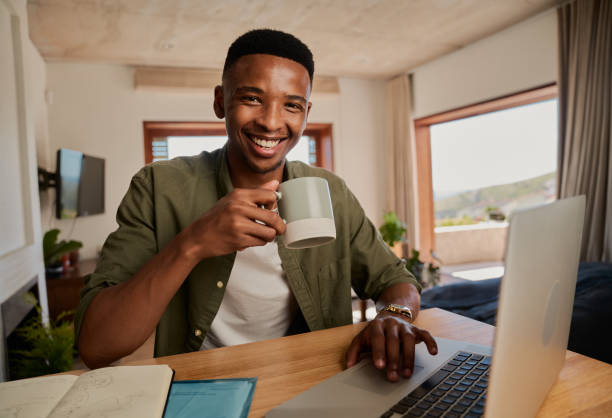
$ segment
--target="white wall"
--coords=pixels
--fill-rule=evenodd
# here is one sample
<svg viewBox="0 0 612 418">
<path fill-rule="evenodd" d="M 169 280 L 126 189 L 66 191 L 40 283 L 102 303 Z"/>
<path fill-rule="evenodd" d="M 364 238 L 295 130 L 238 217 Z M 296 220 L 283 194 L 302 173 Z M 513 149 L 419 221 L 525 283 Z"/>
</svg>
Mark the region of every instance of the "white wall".
<svg viewBox="0 0 612 418">
<path fill-rule="evenodd" d="M 340 85 L 341 92 L 339 105 L 340 115 L 337 125 L 340 131 L 335 137 L 334 147 L 335 163 L 335 171 L 342 177 L 359 200 L 367 215 L 377 226 L 381 223 L 386 200 L 385 195 L 386 186 L 385 181 L 386 171 L 384 165 L 384 103 L 385 83 L 381 81 L 340 78 Z"/>
<path fill-rule="evenodd" d="M 216 121 L 212 106 L 212 94 L 136 91 L 133 87 L 133 71 L 130 67 L 114 65 L 52 62 L 47 64 L 47 88 L 53 96 L 53 104 L 49 105 L 49 147 L 52 154 L 59 148 L 69 148 L 106 159 L 106 209 L 105 214 L 79 218 L 75 221 L 53 219 L 46 227 L 57 226 L 66 234 L 73 229 L 71 238 L 83 241 L 82 258 L 94 257 L 109 233 L 116 228 L 115 213 L 134 173 L 144 165 L 143 121 Z M 381 218 L 384 187 L 380 166 L 382 148 L 377 145 L 382 139 L 379 134 L 383 125 L 382 109 L 384 101 L 383 82 L 347 79 L 340 79 L 341 95 L 312 95 L 313 105 L 309 121 L 333 123 L 334 155 L 335 172 L 345 179 L 360 200 L 366 211 L 377 222 Z"/>
<path fill-rule="evenodd" d="M 142 122 L 146 120 L 213 120 L 212 101 L 204 96 L 134 91 L 133 86 L 133 71 L 129 67 L 106 65 L 66 63 L 48 63 L 47 68 L 47 88 L 53 97 L 53 103 L 48 106 L 50 149 L 53 154 L 60 148 L 74 149 L 106 160 L 106 178 L 105 213 L 73 220 L 59 220 L 51 218 L 51 226 L 59 227 L 66 236 L 72 230 L 70 238 L 83 241 L 84 246 L 81 252 L 83 258 L 94 258 L 108 234 L 116 228 L 115 213 L 132 177 L 144 163 L 144 148 Z M 51 167 L 55 170 L 55 161 Z"/>
<path fill-rule="evenodd" d="M 413 70 L 414 84 L 414 116 L 418 118 L 503 96 L 556 81 L 557 77 L 557 20 L 555 8 L 542 13 L 491 36 L 469 45 L 464 48 L 421 66 Z"/>
</svg>

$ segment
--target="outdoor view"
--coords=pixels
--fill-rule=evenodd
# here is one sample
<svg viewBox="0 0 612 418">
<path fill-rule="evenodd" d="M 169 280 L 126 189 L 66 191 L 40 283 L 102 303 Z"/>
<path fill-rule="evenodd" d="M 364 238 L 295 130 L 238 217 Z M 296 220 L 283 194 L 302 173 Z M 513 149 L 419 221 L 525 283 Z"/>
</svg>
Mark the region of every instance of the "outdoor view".
<svg viewBox="0 0 612 418">
<path fill-rule="evenodd" d="M 431 145 L 434 200 L 436 227 L 473 224 L 488 221 L 504 220 L 513 209 L 553 201 L 555 196 L 557 153 L 557 99 L 546 101 L 431 126 Z"/>
</svg>

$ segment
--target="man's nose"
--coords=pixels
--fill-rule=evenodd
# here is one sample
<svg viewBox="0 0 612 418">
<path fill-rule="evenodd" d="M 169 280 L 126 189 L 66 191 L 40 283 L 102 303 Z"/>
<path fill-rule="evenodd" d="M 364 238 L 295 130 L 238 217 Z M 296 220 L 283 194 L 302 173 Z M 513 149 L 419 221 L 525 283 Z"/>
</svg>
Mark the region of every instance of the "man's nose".
<svg viewBox="0 0 612 418">
<path fill-rule="evenodd" d="M 261 107 L 261 111 L 256 121 L 262 128 L 269 132 L 273 132 L 277 131 L 281 129 L 283 125 L 282 106 L 275 103 L 266 103 Z"/>
</svg>

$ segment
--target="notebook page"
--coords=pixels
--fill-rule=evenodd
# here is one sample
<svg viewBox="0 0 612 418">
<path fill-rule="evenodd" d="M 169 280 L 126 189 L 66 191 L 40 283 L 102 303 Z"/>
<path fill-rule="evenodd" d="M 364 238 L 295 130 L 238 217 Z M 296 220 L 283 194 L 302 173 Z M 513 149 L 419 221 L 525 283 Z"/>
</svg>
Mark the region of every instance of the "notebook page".
<svg viewBox="0 0 612 418">
<path fill-rule="evenodd" d="M 105 417 L 110 416 L 117 418 L 129 418 L 138 416 L 155 418 L 162 416 L 173 374 L 172 369 L 165 365 L 156 365 L 152 366 L 126 366 L 108 367 L 90 371 L 80 376 L 68 392 L 50 414 L 50 418 L 69 418 L 99 416 Z"/>
<path fill-rule="evenodd" d="M 47 416 L 69 389 L 77 379 L 77 376 L 67 375 L 53 376 L 35 378 L 6 382 L 0 384 L 0 417 L 38 418 Z"/>
</svg>

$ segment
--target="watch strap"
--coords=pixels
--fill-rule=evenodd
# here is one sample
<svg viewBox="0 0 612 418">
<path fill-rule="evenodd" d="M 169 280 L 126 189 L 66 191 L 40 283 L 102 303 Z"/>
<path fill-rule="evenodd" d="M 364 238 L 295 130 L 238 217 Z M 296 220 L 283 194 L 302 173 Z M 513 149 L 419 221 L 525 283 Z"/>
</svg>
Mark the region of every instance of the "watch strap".
<svg viewBox="0 0 612 418">
<path fill-rule="evenodd" d="M 385 311 L 393 313 L 399 314 L 405 317 L 411 322 L 414 320 L 414 316 L 410 307 L 404 305 L 394 304 L 389 304 L 383 308 L 380 312 Z"/>
</svg>

